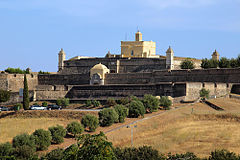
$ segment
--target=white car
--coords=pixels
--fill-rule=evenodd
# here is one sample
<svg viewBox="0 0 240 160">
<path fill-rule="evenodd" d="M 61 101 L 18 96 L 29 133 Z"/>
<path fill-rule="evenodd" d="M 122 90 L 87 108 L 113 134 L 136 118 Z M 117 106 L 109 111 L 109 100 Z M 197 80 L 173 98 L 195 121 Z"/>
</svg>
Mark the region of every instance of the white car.
<svg viewBox="0 0 240 160">
<path fill-rule="evenodd" d="M 34 105 L 29 108 L 32 110 L 47 110 L 47 107 L 40 106 L 36 105 Z"/>
</svg>

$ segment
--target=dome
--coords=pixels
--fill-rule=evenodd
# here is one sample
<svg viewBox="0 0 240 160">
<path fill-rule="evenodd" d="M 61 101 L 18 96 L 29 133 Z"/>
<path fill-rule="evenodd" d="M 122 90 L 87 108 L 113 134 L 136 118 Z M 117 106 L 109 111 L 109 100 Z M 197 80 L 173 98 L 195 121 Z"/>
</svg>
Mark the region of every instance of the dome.
<svg viewBox="0 0 240 160">
<path fill-rule="evenodd" d="M 95 69 L 102 70 L 108 69 L 106 66 L 100 63 L 98 64 L 97 64 L 91 69 Z"/>
</svg>

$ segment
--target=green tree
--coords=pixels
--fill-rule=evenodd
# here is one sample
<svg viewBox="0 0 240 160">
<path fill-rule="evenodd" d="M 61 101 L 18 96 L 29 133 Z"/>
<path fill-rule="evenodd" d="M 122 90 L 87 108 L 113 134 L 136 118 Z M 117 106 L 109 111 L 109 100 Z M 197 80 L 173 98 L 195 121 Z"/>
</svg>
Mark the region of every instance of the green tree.
<svg viewBox="0 0 240 160">
<path fill-rule="evenodd" d="M 24 159 L 28 159 L 33 156 L 34 156 L 34 155 L 36 151 L 35 137 L 33 135 L 29 135 L 25 133 L 23 134 L 21 134 L 14 137 L 12 142 L 13 146 L 15 149 L 16 157 L 18 157 Z"/>
<path fill-rule="evenodd" d="M 121 98 L 119 101 L 120 103 L 118 104 L 127 105 L 130 101 L 129 97 L 123 97 L 125 98 Z"/>
<path fill-rule="evenodd" d="M 126 117 L 128 116 L 129 110 L 128 108 L 122 105 L 115 105 L 114 108 L 117 113 L 119 116 L 118 120 L 121 124 L 122 123 L 124 122 Z"/>
<path fill-rule="evenodd" d="M 46 102 L 42 102 L 42 106 L 47 107 L 48 105 L 48 103 Z"/>
<path fill-rule="evenodd" d="M 207 69 L 212 67 L 211 66 L 210 59 L 209 61 L 206 57 L 205 59 L 202 59 L 201 68 Z"/>
<path fill-rule="evenodd" d="M 108 98 L 107 100 L 107 104 L 108 106 L 112 106 L 116 105 L 116 101 L 112 98 Z"/>
<path fill-rule="evenodd" d="M 181 69 L 194 69 L 195 67 L 193 61 L 189 59 L 185 59 L 185 60 L 181 62 L 180 67 L 181 65 Z"/>
<path fill-rule="evenodd" d="M 210 158 L 209 156 L 209 160 L 239 160 L 240 158 L 240 157 L 235 154 L 234 152 L 230 152 L 226 150 L 222 149 L 224 150 L 216 150 L 212 152 L 211 153 Z"/>
<path fill-rule="evenodd" d="M 84 128 L 88 128 L 88 131 L 92 132 L 96 130 L 96 129 L 99 125 L 99 121 L 97 117 L 93 115 L 87 114 L 88 115 L 84 115 L 81 121 L 81 122 L 84 126 Z"/>
<path fill-rule="evenodd" d="M 64 150 L 59 148 L 52 150 L 51 152 L 47 153 L 45 157 L 44 157 L 41 159 L 48 160 L 65 160 L 64 157 L 65 157 L 64 152 Z M 66 160 L 68 160 L 67 158 Z"/>
<path fill-rule="evenodd" d="M 206 90 L 205 88 L 202 88 L 199 92 L 201 98 L 206 99 L 204 98 L 209 98 L 209 96 L 210 90 Z"/>
<path fill-rule="evenodd" d="M 222 68 L 230 68 L 230 60 L 224 57 L 222 57 L 219 62 L 219 67 Z"/>
<path fill-rule="evenodd" d="M 166 110 L 169 110 L 171 105 L 172 105 L 172 101 L 171 100 L 170 101 L 168 97 L 164 96 L 162 96 L 159 101 L 160 101 L 160 106 L 164 106 L 162 107 Z"/>
<path fill-rule="evenodd" d="M 62 159 L 67 160 L 78 160 L 78 153 L 79 149 L 77 145 L 76 144 L 72 144 L 72 145 L 65 149 L 63 153 L 64 154 L 64 158 Z"/>
<path fill-rule="evenodd" d="M 51 137 L 51 132 L 46 130 L 40 129 L 38 129 L 34 131 L 33 134 L 35 137 L 35 141 L 37 149 L 38 150 L 42 151 L 43 150 L 47 150 L 48 148 L 51 144 L 52 136 Z"/>
<path fill-rule="evenodd" d="M 66 137 L 66 129 L 63 128 L 65 127 L 58 125 L 57 126 L 51 127 L 48 128 L 48 129 L 51 133 L 52 139 L 52 143 L 59 144 L 63 142 L 64 140 L 65 135 Z"/>
<path fill-rule="evenodd" d="M 217 68 L 219 65 L 219 61 L 217 60 L 211 59 L 209 60 L 210 64 L 210 68 Z"/>
<path fill-rule="evenodd" d="M 115 123 L 119 121 L 118 120 L 119 117 L 116 111 L 112 108 L 106 108 L 102 110 L 98 113 L 99 117 L 99 121 L 100 125 L 104 127 L 105 126 L 109 126 L 113 124 L 115 121 Z"/>
<path fill-rule="evenodd" d="M 115 154 L 114 153 L 114 149 L 111 142 L 108 142 L 106 137 L 103 132 L 100 132 L 100 134 L 93 135 L 87 134 L 81 135 L 78 140 L 79 151 L 78 152 L 78 159 L 81 160 L 116 160 Z"/>
<path fill-rule="evenodd" d="M 81 123 L 74 121 L 76 122 L 72 122 L 68 124 L 66 128 L 68 133 L 75 135 L 73 136 L 75 137 L 77 137 L 75 136 L 81 134 L 84 130 L 84 129 Z"/>
<path fill-rule="evenodd" d="M 187 159 L 192 160 L 201 160 L 201 159 L 197 157 L 194 153 L 188 152 L 187 153 L 181 154 L 177 154 L 171 155 L 173 154 L 169 153 L 168 156 L 167 160 L 178 160 L 182 159 L 187 160 Z M 218 160 L 217 158 L 216 160 Z"/>
<path fill-rule="evenodd" d="M 85 100 L 85 105 L 86 107 L 90 107 L 92 105 L 92 101 L 91 100 L 87 100 L 86 102 Z"/>
<path fill-rule="evenodd" d="M 23 108 L 23 107 L 22 103 L 18 103 L 14 105 L 14 110 L 17 111 Z"/>
<path fill-rule="evenodd" d="M 0 104 L 1 102 L 5 102 L 9 101 L 11 94 L 11 92 L 9 91 L 4 90 L 0 89 Z"/>
<path fill-rule="evenodd" d="M 237 59 L 232 58 L 231 60 L 230 58 L 230 64 L 231 68 L 237 68 L 238 67 L 238 63 Z"/>
<path fill-rule="evenodd" d="M 24 110 L 28 110 L 29 108 L 29 94 L 28 85 L 27 81 L 26 74 L 24 74 L 24 82 L 23 97 L 23 106 Z"/>
<path fill-rule="evenodd" d="M 129 117 L 132 118 L 138 118 L 140 116 L 144 116 L 144 115 L 146 111 L 142 102 L 138 100 L 136 100 L 138 101 L 134 100 L 128 105 L 129 111 Z"/>
<path fill-rule="evenodd" d="M 92 104 L 94 107 L 99 107 L 101 105 L 100 101 L 94 100 L 93 99 Z"/>
<path fill-rule="evenodd" d="M 149 94 L 145 94 L 147 95 L 144 95 L 144 97 L 142 101 L 144 105 L 146 112 L 151 113 L 158 110 L 159 106 L 159 100 L 155 97 Z"/>
<path fill-rule="evenodd" d="M 0 144 L 0 158 L 3 156 L 9 156 L 13 155 L 14 151 L 14 148 L 11 146 L 13 145 L 8 142 L 7 142 L 5 143 Z"/>
<path fill-rule="evenodd" d="M 58 98 L 56 102 L 57 105 L 60 106 L 65 107 L 69 106 L 70 103 L 69 98 Z"/>
</svg>

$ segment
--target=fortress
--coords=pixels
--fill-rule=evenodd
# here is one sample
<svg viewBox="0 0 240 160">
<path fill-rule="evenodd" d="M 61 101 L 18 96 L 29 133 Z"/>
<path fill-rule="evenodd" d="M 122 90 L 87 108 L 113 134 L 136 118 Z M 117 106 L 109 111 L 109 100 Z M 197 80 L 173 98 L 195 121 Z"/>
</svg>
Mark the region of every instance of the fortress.
<svg viewBox="0 0 240 160">
<path fill-rule="evenodd" d="M 173 49 L 169 47 L 166 52 L 166 56 L 156 55 L 156 43 L 151 41 L 142 41 L 142 33 L 138 31 L 135 35 L 135 41 L 121 41 L 121 54 L 116 55 L 109 52 L 102 58 L 77 56 L 67 60 L 65 59 L 66 55 L 62 48 L 59 53 L 58 73 L 54 74 L 35 74 L 28 75 L 28 80 L 32 94 L 34 100 L 55 100 L 58 98 L 66 97 L 73 101 L 93 99 L 105 100 L 110 97 L 117 99 L 131 95 L 142 97 L 146 94 L 151 94 L 155 96 L 171 96 L 175 102 L 183 100 L 194 100 L 199 98 L 199 89 L 205 88 L 210 90 L 210 95 L 215 97 L 226 96 L 231 92 L 236 93 L 240 93 L 240 88 L 238 84 L 240 83 L 240 69 L 201 69 L 201 60 L 190 58 L 195 64 L 195 69 L 189 70 L 183 70 L 180 66 L 181 62 L 189 58 L 179 57 L 175 57 Z M 0 88 L 10 90 L 14 92 L 18 92 L 19 88 L 22 88 L 23 80 L 23 75 L 10 75 L 3 72 L 0 76 Z M 219 59 L 219 55 L 216 50 L 212 55 L 212 59 Z"/>
</svg>

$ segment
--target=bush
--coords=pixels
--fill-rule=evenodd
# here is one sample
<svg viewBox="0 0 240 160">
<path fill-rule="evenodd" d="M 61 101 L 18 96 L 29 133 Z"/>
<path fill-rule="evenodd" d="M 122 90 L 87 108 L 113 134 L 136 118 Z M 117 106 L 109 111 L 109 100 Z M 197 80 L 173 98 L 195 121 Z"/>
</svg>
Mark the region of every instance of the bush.
<svg viewBox="0 0 240 160">
<path fill-rule="evenodd" d="M 52 136 L 51 138 L 51 133 L 52 132 L 48 131 L 42 129 L 38 129 L 34 131 L 33 134 L 35 137 L 35 141 L 37 149 L 38 150 L 42 151 L 43 150 L 47 150 L 48 148 L 51 144 Z"/>
<path fill-rule="evenodd" d="M 173 160 L 178 160 L 183 159 L 186 160 L 184 159 L 188 160 L 186 159 L 193 160 L 199 160 L 201 159 L 197 157 L 194 153 L 188 152 L 184 154 L 177 154 L 173 155 L 170 153 L 168 154 L 168 158 L 166 159 Z M 215 159 L 218 160 L 220 159 Z"/>
<path fill-rule="evenodd" d="M 91 100 L 87 100 L 86 102 L 85 100 L 85 105 L 86 107 L 90 107 L 92 104 Z"/>
<path fill-rule="evenodd" d="M 132 160 L 161 160 L 166 158 L 161 155 L 159 155 L 158 151 L 154 149 L 150 146 L 144 146 L 137 148 L 133 147 L 129 148 L 125 148 L 121 149 L 122 148 L 116 148 L 114 151 L 117 158 L 117 159 Z"/>
<path fill-rule="evenodd" d="M 182 61 L 180 65 L 181 67 L 181 69 L 194 69 L 195 67 L 193 61 L 189 59 L 185 59 L 187 60 Z"/>
<path fill-rule="evenodd" d="M 39 74 L 51 74 L 49 72 L 45 72 L 40 70 L 38 73 Z"/>
<path fill-rule="evenodd" d="M 156 112 L 159 107 L 159 100 L 155 97 L 151 95 L 147 94 L 145 95 L 144 96 L 143 103 L 146 111 L 150 113 L 154 112 L 155 110 Z"/>
<path fill-rule="evenodd" d="M 29 135 L 25 133 L 24 134 L 18 135 L 14 137 L 12 143 L 14 148 L 15 147 L 16 149 L 15 151 L 17 156 L 18 157 L 27 159 L 33 156 L 36 151 L 35 137 L 33 135 Z"/>
<path fill-rule="evenodd" d="M 172 104 L 171 100 L 167 99 L 169 98 L 165 96 L 162 96 L 159 101 L 160 101 L 160 106 L 164 106 L 162 107 L 166 110 L 169 110 L 171 105 L 172 105 Z"/>
<path fill-rule="evenodd" d="M 122 105 L 115 105 L 114 108 L 118 115 L 119 116 L 118 120 L 121 124 L 122 123 L 124 122 L 126 117 L 128 116 L 129 110 L 128 108 Z"/>
<path fill-rule="evenodd" d="M 236 160 L 240 158 L 233 152 L 230 152 L 226 150 L 216 150 L 213 152 L 211 152 L 211 154 L 209 158 L 209 160 Z"/>
<path fill-rule="evenodd" d="M 119 117 L 117 113 L 114 109 L 110 108 L 106 108 L 102 110 L 98 113 L 99 115 L 99 122 L 101 126 L 109 126 L 113 124 L 115 121 L 115 123 L 119 121 L 118 120 Z"/>
<path fill-rule="evenodd" d="M 70 98 L 60 98 L 58 99 L 57 99 L 56 103 L 59 107 L 60 106 L 64 107 L 69 106 L 69 102 L 70 104 L 69 99 Z"/>
<path fill-rule="evenodd" d="M 214 60 L 212 59 L 208 60 L 207 58 L 203 59 L 202 60 L 201 67 L 205 69 L 212 68 L 217 68 L 219 64 L 218 60 Z"/>
<path fill-rule="evenodd" d="M 125 105 L 126 105 L 130 102 L 129 97 L 124 97 L 126 98 L 122 98 L 119 100 L 120 104 Z"/>
<path fill-rule="evenodd" d="M 209 98 L 209 96 L 210 90 L 205 90 L 207 89 L 203 88 L 199 91 L 200 96 L 202 99 Z"/>
<path fill-rule="evenodd" d="M 78 152 L 78 146 L 76 144 L 72 144 L 72 145 L 65 149 L 63 153 L 64 155 L 64 159 L 67 160 L 77 160 L 78 156 L 77 154 Z"/>
<path fill-rule="evenodd" d="M 132 118 L 138 118 L 140 116 L 144 116 L 145 113 L 145 109 L 143 103 L 140 101 L 133 100 L 128 106 L 129 110 L 129 117 Z"/>
<path fill-rule="evenodd" d="M 4 90 L 0 89 L 0 104 L 1 102 L 5 102 L 9 101 L 11 94 L 11 92 L 9 91 Z"/>
<path fill-rule="evenodd" d="M 14 109 L 15 111 L 19 110 L 23 108 L 23 105 L 20 103 L 18 103 L 14 105 Z"/>
<path fill-rule="evenodd" d="M 222 57 L 219 62 L 219 67 L 222 68 L 230 68 L 230 60 L 224 57 Z"/>
<path fill-rule="evenodd" d="M 64 140 L 65 135 L 66 137 L 66 131 L 62 126 L 58 125 L 57 126 L 51 127 L 48 128 L 48 129 L 51 133 L 52 139 L 52 143 L 59 144 L 63 142 Z"/>
<path fill-rule="evenodd" d="M 93 106 L 95 107 L 99 107 L 101 105 L 100 101 L 93 100 L 92 103 Z"/>
<path fill-rule="evenodd" d="M 10 143 L 8 142 L 6 143 L 4 143 L 0 144 L 0 157 L 3 156 L 11 156 L 13 154 L 14 150 L 14 149 Z"/>
<path fill-rule="evenodd" d="M 112 106 L 116 105 L 116 101 L 112 98 L 108 98 L 107 100 L 107 104 L 108 106 Z"/>
<path fill-rule="evenodd" d="M 5 69 L 5 72 L 12 74 L 29 74 L 29 70 L 22 70 L 19 68 L 12 68 L 8 67 L 10 68 Z"/>
<path fill-rule="evenodd" d="M 64 158 L 64 150 L 59 148 L 57 149 L 55 149 L 48 153 L 46 155 L 43 159 L 52 160 L 63 160 Z"/>
<path fill-rule="evenodd" d="M 72 123 L 68 124 L 66 128 L 68 133 L 75 135 L 73 136 L 76 137 L 76 135 L 81 134 L 84 130 L 84 129 L 81 123 L 74 121 L 76 122 L 70 122 Z"/>
<path fill-rule="evenodd" d="M 47 107 L 48 105 L 48 103 L 46 102 L 42 102 L 42 106 Z"/>
<path fill-rule="evenodd" d="M 231 67 L 231 68 L 235 68 L 239 67 L 238 64 L 238 60 L 233 58 L 229 60 L 231 61 L 229 62 Z"/>
<path fill-rule="evenodd" d="M 84 126 L 84 128 L 88 128 L 89 131 L 92 132 L 96 130 L 96 129 L 99 125 L 99 121 L 97 117 L 93 115 L 87 114 L 88 115 L 84 115 L 81 121 L 81 122 Z"/>
</svg>

